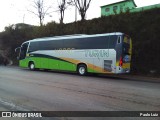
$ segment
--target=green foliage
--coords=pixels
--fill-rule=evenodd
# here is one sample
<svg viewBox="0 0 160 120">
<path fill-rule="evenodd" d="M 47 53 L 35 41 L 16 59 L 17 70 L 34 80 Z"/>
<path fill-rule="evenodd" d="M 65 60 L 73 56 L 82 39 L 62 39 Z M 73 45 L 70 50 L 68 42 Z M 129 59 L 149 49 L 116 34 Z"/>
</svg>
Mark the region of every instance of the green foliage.
<svg viewBox="0 0 160 120">
<path fill-rule="evenodd" d="M 58 24 L 55 22 L 51 22 L 43 26 L 39 27 L 35 26 L 29 27 L 23 26 L 22 28 L 16 27 L 12 27 L 15 25 L 12 25 L 8 27 L 6 27 L 4 32 L 0 33 L 0 42 L 2 42 L 3 46 L 12 48 L 11 49 L 10 54 L 13 60 L 13 56 L 14 52 L 13 49 L 19 46 L 23 42 L 30 39 L 42 37 L 55 36 L 63 35 L 76 34 L 96 34 L 114 32 L 122 32 L 127 34 L 130 35 L 133 41 L 133 46 L 132 67 L 132 73 L 137 74 L 149 74 L 151 70 L 152 71 L 156 71 L 156 74 L 160 75 L 160 61 L 159 63 L 160 57 L 160 33 L 159 35 L 160 29 L 160 18 L 159 13 L 160 15 L 160 8 L 150 10 L 141 12 L 133 13 L 123 13 L 106 17 L 96 18 L 91 20 L 85 21 L 80 21 L 72 23 L 64 24 Z"/>
</svg>

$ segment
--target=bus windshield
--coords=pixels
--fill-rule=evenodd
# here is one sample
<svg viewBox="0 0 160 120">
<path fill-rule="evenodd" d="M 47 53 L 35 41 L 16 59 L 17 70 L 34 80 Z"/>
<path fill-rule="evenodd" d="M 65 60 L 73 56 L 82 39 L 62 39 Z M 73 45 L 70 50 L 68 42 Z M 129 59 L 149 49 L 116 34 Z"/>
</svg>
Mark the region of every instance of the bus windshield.
<svg viewBox="0 0 160 120">
<path fill-rule="evenodd" d="M 20 50 L 20 54 L 19 58 L 20 60 L 25 59 L 27 50 L 28 48 L 28 42 L 23 44 L 22 45 Z"/>
</svg>

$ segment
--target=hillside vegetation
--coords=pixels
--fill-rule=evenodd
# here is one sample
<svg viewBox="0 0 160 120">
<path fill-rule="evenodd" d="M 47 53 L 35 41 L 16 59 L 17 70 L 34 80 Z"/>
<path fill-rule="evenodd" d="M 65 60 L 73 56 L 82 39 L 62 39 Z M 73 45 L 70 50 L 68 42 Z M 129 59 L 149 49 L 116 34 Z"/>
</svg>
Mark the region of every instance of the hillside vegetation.
<svg viewBox="0 0 160 120">
<path fill-rule="evenodd" d="M 131 74 L 142 74 L 147 75 L 145 74 L 159 75 L 160 73 L 160 38 L 160 9 L 158 8 L 157 8 L 152 10 L 144 11 L 137 13 L 122 13 L 122 14 L 105 17 L 98 18 L 81 22 L 81 21 L 75 23 L 63 24 L 58 24 L 54 22 L 51 22 L 41 27 L 33 26 L 29 26 L 21 24 L 17 24 L 16 26 L 10 26 L 5 28 L 5 31 L 0 33 L 0 40 L 1 44 L 0 49 L 5 52 L 3 56 L 6 55 L 10 59 L 14 60 L 15 62 L 16 56 L 13 50 L 17 47 L 20 46 L 21 43 L 27 40 L 35 38 L 53 36 L 61 35 L 78 34 L 94 34 L 114 32 L 122 32 L 127 34 L 131 36 L 133 43 L 132 68 Z"/>
</svg>

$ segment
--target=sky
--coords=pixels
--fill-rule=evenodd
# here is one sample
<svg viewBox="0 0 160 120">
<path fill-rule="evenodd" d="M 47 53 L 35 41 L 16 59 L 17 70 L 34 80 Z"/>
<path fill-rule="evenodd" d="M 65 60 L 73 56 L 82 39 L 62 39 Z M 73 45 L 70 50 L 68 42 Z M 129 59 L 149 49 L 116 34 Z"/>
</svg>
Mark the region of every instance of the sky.
<svg viewBox="0 0 160 120">
<path fill-rule="evenodd" d="M 34 25 L 39 25 L 39 20 L 37 16 L 30 12 L 28 11 L 35 11 L 35 9 L 33 7 L 33 1 L 35 0 L 2 0 L 0 4 L 0 31 L 3 31 L 5 27 L 10 25 L 20 23 L 24 23 Z M 86 19 L 90 19 L 100 17 L 101 15 L 100 6 L 101 6 L 117 2 L 121 1 L 123 0 L 92 0 L 90 4 L 90 6 L 87 12 Z M 59 16 L 58 12 L 55 11 L 59 10 L 57 8 L 57 0 L 44 0 L 44 5 L 45 3 L 46 9 L 49 7 L 51 8 L 47 11 L 51 13 L 50 14 L 46 16 L 44 22 L 45 24 L 49 22 L 54 21 L 59 22 Z M 73 7 L 68 7 L 65 12 L 64 21 L 66 23 L 72 22 L 75 21 L 75 8 Z M 160 4 L 160 0 L 134 0 L 138 8 L 139 7 L 146 6 L 156 4 Z M 78 12 L 77 14 L 77 18 L 79 21 L 81 17 L 80 16 Z"/>
</svg>

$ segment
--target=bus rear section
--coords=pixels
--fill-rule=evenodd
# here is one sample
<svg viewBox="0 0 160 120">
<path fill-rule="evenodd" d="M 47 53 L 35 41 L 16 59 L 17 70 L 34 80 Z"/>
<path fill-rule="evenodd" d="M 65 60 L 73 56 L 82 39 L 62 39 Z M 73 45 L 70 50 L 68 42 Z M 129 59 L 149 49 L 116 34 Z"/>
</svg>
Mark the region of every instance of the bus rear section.
<svg viewBox="0 0 160 120">
<path fill-rule="evenodd" d="M 130 71 L 131 62 L 132 48 L 132 42 L 131 38 L 127 35 L 124 34 L 122 37 L 121 44 L 121 50 L 119 51 L 119 55 L 117 55 L 117 60 L 116 69 L 116 73 L 129 73 Z"/>
</svg>

